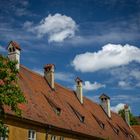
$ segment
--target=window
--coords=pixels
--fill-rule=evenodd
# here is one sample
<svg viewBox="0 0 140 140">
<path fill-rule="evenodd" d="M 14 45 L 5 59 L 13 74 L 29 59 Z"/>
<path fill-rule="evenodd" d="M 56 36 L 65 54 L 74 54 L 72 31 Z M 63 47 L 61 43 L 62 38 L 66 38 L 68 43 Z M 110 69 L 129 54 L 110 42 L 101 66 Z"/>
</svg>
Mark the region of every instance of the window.
<svg viewBox="0 0 140 140">
<path fill-rule="evenodd" d="M 58 106 L 57 108 L 57 105 L 52 102 L 49 98 L 44 95 L 45 98 L 52 108 L 55 113 L 59 116 L 61 114 L 61 110 Z"/>
<path fill-rule="evenodd" d="M 129 135 L 131 139 L 134 139 L 134 135 L 130 133 Z"/>
<path fill-rule="evenodd" d="M 105 124 L 94 115 L 92 113 L 92 115 L 99 125 L 103 130 L 105 126 Z"/>
<path fill-rule="evenodd" d="M 61 135 L 60 140 L 64 140 L 64 137 L 62 136 Z"/>
<path fill-rule="evenodd" d="M 128 134 L 127 130 L 123 128 L 118 125 L 119 128 L 126 137 L 128 137 L 129 134 Z"/>
<path fill-rule="evenodd" d="M 34 130 L 29 130 L 28 133 L 28 140 L 36 140 L 36 131 Z"/>
<path fill-rule="evenodd" d="M 109 124 L 113 130 L 118 136 L 119 133 L 119 129 L 118 129 L 112 124 L 108 121 Z"/>
<path fill-rule="evenodd" d="M 80 121 L 81 122 L 83 123 L 85 119 L 85 117 L 83 116 L 76 110 L 69 104 L 69 106 L 70 106 L 72 110 Z"/>
<path fill-rule="evenodd" d="M 8 140 L 8 133 L 9 131 L 8 126 L 5 126 L 7 132 L 6 133 L 7 137 L 0 136 L 0 140 Z"/>
<path fill-rule="evenodd" d="M 51 136 L 51 140 L 57 140 L 57 137 L 55 136 Z"/>
<path fill-rule="evenodd" d="M 0 137 L 0 140 L 8 140 L 8 138 L 6 137 Z"/>
</svg>

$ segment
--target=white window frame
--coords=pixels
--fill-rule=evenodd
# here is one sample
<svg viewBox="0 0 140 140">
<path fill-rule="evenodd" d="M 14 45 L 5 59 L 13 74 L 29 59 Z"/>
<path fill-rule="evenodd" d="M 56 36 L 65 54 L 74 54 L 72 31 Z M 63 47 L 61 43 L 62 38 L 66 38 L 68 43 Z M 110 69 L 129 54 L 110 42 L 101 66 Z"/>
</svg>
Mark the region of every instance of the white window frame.
<svg viewBox="0 0 140 140">
<path fill-rule="evenodd" d="M 51 136 L 51 140 L 57 140 L 57 136 L 53 135 Z"/>
<path fill-rule="evenodd" d="M 31 129 L 29 130 L 28 131 L 28 140 L 36 140 L 36 131 Z M 29 134 L 30 132 L 30 136 Z M 34 134 L 33 135 L 33 133 L 34 133 Z"/>
<path fill-rule="evenodd" d="M 4 137 L 0 136 L 0 140 L 8 140 L 8 137 Z M 8 126 L 5 126 L 7 130 L 8 132 L 9 130 Z"/>
<path fill-rule="evenodd" d="M 8 138 L 6 137 L 0 137 L 0 140 L 8 140 Z"/>
</svg>

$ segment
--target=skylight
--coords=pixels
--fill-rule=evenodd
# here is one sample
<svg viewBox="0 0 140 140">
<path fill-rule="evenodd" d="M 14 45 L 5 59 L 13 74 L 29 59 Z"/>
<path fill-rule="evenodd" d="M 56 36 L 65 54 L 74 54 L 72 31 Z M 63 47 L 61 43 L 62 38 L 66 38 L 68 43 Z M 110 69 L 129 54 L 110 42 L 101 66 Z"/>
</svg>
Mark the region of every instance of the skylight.
<svg viewBox="0 0 140 140">
<path fill-rule="evenodd" d="M 126 137 L 128 137 L 128 135 L 129 135 L 127 131 L 118 125 L 119 128 Z"/>
<path fill-rule="evenodd" d="M 112 124 L 108 121 L 109 124 L 113 130 L 118 136 L 119 133 L 119 129 L 118 129 Z"/>
<path fill-rule="evenodd" d="M 45 98 L 52 108 L 56 115 L 57 113 L 58 117 L 61 113 L 61 109 L 54 103 L 47 97 L 44 95 Z"/>
<path fill-rule="evenodd" d="M 103 129 L 105 128 L 105 124 L 94 115 L 92 113 L 92 115 L 100 127 Z"/>
<path fill-rule="evenodd" d="M 82 115 L 69 104 L 69 106 L 70 106 L 72 110 L 80 121 L 81 122 L 83 123 L 85 119 L 86 118 Z"/>
</svg>

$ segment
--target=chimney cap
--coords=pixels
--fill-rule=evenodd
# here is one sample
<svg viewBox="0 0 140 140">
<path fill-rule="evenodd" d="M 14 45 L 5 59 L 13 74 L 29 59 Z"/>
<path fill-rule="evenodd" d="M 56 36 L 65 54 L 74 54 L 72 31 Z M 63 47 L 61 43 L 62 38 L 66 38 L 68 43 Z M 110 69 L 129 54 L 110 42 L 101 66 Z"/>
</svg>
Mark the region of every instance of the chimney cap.
<svg viewBox="0 0 140 140">
<path fill-rule="evenodd" d="M 46 64 L 44 67 L 45 70 L 49 68 L 55 67 L 55 65 L 53 64 Z"/>
<path fill-rule="evenodd" d="M 110 99 L 109 95 L 108 97 L 104 92 L 103 94 L 100 94 L 102 95 L 98 98 L 101 99 L 105 98 Z"/>
<path fill-rule="evenodd" d="M 19 50 L 21 50 L 21 49 L 18 43 L 14 41 L 10 41 L 7 48 L 7 50 L 10 44 L 14 47 Z"/>
<path fill-rule="evenodd" d="M 74 80 L 77 82 L 84 82 L 78 77 Z"/>
<path fill-rule="evenodd" d="M 128 109 L 129 108 L 128 104 L 125 104 L 124 107 L 124 109 Z"/>
</svg>

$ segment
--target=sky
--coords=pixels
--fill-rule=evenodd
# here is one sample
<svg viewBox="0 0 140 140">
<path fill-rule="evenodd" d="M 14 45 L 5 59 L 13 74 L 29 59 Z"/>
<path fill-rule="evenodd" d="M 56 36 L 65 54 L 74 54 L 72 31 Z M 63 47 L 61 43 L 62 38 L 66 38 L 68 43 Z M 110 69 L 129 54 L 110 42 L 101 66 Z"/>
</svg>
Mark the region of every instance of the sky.
<svg viewBox="0 0 140 140">
<path fill-rule="evenodd" d="M 22 49 L 21 54 L 21 63 L 27 67 L 43 75 L 43 68 L 45 64 L 55 64 L 55 81 L 73 90 L 75 87 L 75 79 L 78 75 L 83 81 L 83 91 L 84 95 L 94 101 L 99 103 L 99 96 L 104 93 L 111 97 L 111 109 L 117 112 L 121 108 L 126 104 L 130 105 L 131 110 L 134 115 L 140 115 L 140 0 L 37 0 L 0 0 L 0 54 L 7 55 L 6 47 L 11 40 L 16 41 Z"/>
</svg>

